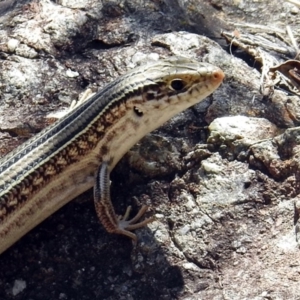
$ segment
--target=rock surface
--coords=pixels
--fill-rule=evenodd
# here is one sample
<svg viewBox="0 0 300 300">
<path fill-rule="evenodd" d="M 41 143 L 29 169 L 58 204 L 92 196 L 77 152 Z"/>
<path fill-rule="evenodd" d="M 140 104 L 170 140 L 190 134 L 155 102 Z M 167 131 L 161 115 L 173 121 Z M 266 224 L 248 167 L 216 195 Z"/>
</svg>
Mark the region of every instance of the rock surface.
<svg viewBox="0 0 300 300">
<path fill-rule="evenodd" d="M 107 234 L 97 220 L 90 191 L 71 202 L 37 227 L 0 256 L 0 300 L 81 299 L 299 299 L 299 221 L 300 204 L 299 193 L 299 98 L 277 90 L 268 98 L 260 93 L 260 72 L 244 61 L 229 54 L 216 43 L 225 44 L 220 38 L 220 30 L 234 27 L 230 21 L 264 22 L 268 20 L 277 24 L 287 19 L 296 26 L 300 18 L 296 7 L 286 2 L 256 1 L 250 4 L 242 1 L 235 1 L 230 4 L 224 1 L 96 1 L 92 0 L 70 1 L 8 1 L 0 2 L 0 67 L 0 152 L 2 156 L 47 125 L 46 114 L 65 108 L 87 88 L 97 91 L 118 76 L 146 60 L 162 58 L 180 54 L 217 65 L 226 73 L 226 80 L 218 90 L 204 101 L 175 117 L 157 131 L 146 137 L 123 158 L 112 174 L 112 195 L 117 212 L 121 214 L 130 203 L 137 210 L 141 204 L 148 204 L 156 220 L 145 228 L 136 231 L 140 242 L 134 247 L 127 238 Z"/>
</svg>

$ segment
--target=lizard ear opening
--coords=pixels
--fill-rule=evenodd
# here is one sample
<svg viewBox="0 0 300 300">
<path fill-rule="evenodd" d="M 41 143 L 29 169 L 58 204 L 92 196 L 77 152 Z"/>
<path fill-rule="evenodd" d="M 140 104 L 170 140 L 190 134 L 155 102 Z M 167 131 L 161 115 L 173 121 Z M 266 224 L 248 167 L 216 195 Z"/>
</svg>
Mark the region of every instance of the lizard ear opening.
<svg viewBox="0 0 300 300">
<path fill-rule="evenodd" d="M 143 111 L 138 108 L 139 107 L 134 106 L 133 108 L 134 112 L 138 117 L 142 117 L 143 115 Z"/>
<path fill-rule="evenodd" d="M 185 82 L 181 79 L 180 79 L 176 78 L 178 79 L 173 79 L 170 85 L 173 90 L 177 91 L 181 91 L 185 86 Z"/>
</svg>

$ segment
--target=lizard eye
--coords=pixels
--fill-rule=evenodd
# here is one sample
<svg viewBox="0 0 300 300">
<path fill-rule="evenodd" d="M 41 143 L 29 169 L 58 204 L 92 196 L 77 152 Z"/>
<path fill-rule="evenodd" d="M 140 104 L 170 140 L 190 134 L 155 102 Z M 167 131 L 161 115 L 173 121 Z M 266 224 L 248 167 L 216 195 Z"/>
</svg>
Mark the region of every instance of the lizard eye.
<svg viewBox="0 0 300 300">
<path fill-rule="evenodd" d="M 138 107 L 134 106 L 133 109 L 135 113 L 138 117 L 142 117 L 143 115 L 143 113 Z"/>
<path fill-rule="evenodd" d="M 171 83 L 171 87 L 173 90 L 178 91 L 182 90 L 185 86 L 185 82 L 183 80 L 179 79 L 174 79 Z"/>
</svg>

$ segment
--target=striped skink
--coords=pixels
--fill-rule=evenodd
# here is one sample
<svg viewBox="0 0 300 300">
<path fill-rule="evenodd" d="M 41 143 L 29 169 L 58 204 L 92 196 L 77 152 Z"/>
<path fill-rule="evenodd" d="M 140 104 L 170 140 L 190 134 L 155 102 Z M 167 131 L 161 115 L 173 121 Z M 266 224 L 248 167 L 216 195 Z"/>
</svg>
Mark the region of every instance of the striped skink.
<svg viewBox="0 0 300 300">
<path fill-rule="evenodd" d="M 103 90 L 92 96 L 61 119 L 38 134 L 4 157 L 0 162 L 0 254 L 30 230 L 65 204 L 94 185 L 94 199 L 97 215 L 108 232 L 124 234 L 136 240 L 135 234 L 131 230 L 142 226 L 149 222 L 152 218 L 136 223 L 147 209 L 143 207 L 134 219 L 127 221 L 128 210 L 123 218 L 116 217 L 110 198 L 109 174 L 119 160 L 134 144 L 147 134 L 158 127 L 178 113 L 202 100 L 217 89 L 224 77 L 223 72 L 215 66 L 180 57 L 176 57 L 159 61 L 136 68 L 107 85 Z"/>
</svg>

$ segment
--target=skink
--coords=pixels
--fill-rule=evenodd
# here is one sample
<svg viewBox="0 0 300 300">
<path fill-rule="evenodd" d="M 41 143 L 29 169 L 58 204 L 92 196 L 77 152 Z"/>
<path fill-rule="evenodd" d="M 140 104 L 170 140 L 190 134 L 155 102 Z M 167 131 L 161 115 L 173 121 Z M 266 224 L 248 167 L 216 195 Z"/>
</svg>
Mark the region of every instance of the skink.
<svg viewBox="0 0 300 300">
<path fill-rule="evenodd" d="M 116 164 L 133 145 L 148 133 L 157 128 L 176 114 L 201 101 L 217 89 L 223 80 L 224 74 L 219 68 L 212 65 L 180 57 L 176 57 L 159 61 L 135 68 L 109 84 L 101 91 L 97 93 L 75 108 L 60 120 L 48 127 L 0 160 L 0 254 L 30 230 L 50 215 L 75 197 L 94 186 L 94 199 L 97 215 L 108 232 L 124 234 L 136 241 L 136 235 L 130 231 L 146 224 L 150 219 L 137 223 L 147 208 L 143 206 L 137 216 L 131 220 L 127 221 L 128 211 L 123 218 L 117 217 L 110 200 L 109 175 Z"/>
</svg>

